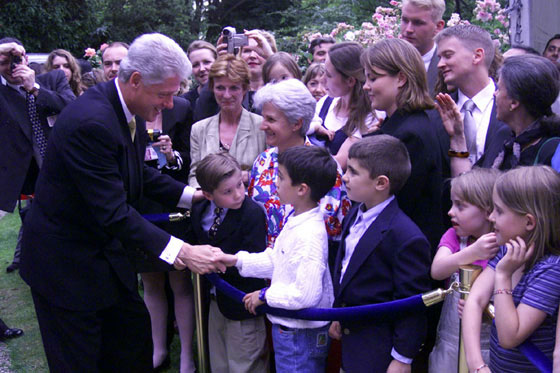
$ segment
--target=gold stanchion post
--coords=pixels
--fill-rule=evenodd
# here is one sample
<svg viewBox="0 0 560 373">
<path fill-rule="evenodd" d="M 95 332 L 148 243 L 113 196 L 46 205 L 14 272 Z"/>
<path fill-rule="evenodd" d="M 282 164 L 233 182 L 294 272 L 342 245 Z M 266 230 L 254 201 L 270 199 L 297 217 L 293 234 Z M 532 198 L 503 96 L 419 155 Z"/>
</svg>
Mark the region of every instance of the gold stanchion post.
<svg viewBox="0 0 560 373">
<path fill-rule="evenodd" d="M 459 267 L 459 290 L 461 299 L 466 300 L 474 282 L 482 270 L 482 267 L 475 265 L 468 265 Z M 458 369 L 458 373 L 469 373 L 466 358 L 463 340 L 462 341 L 461 325 L 460 321 L 459 336 L 459 350 Z"/>
<path fill-rule="evenodd" d="M 197 349 L 197 355 L 199 364 L 198 369 L 199 373 L 210 373 L 210 368 L 208 352 L 208 347 L 207 332 L 205 318 L 206 313 L 204 311 L 205 306 L 204 299 L 204 295 L 201 276 L 198 274 L 193 274 L 193 278 L 194 298 L 196 331 Z"/>
</svg>

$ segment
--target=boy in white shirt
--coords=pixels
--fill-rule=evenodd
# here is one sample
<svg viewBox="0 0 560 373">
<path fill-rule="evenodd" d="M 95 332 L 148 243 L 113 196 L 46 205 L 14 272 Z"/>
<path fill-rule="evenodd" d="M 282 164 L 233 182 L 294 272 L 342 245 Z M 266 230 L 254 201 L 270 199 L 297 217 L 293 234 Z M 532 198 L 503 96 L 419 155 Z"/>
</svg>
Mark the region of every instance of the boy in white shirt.
<svg viewBox="0 0 560 373">
<path fill-rule="evenodd" d="M 277 190 L 282 203 L 293 205 L 294 212 L 289 216 L 273 247 L 261 253 L 249 253 L 241 251 L 234 255 L 223 254 L 222 261 L 229 266 L 235 265 L 242 276 L 265 278 L 271 278 L 271 286 L 246 295 L 243 300 L 248 311 L 254 313 L 257 307 L 265 303 L 272 307 L 295 310 L 312 307 L 331 308 L 333 300 L 333 289 L 327 261 L 328 255 L 327 234 L 322 214 L 319 210 L 318 201 L 335 185 L 337 165 L 326 149 L 312 146 L 299 146 L 287 149 L 279 155 L 278 181 Z M 328 349 L 328 321 L 308 321 L 267 315 L 272 324 L 272 332 L 277 372 L 317 372 L 324 371 Z"/>
</svg>

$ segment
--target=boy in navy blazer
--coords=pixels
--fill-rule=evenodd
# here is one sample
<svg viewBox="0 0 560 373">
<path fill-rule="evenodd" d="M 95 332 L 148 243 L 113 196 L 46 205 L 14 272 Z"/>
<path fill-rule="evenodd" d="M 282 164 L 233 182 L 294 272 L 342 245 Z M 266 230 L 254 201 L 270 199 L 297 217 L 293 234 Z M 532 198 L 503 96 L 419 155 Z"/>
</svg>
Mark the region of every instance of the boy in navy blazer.
<svg viewBox="0 0 560 373">
<path fill-rule="evenodd" d="M 246 195 L 239 164 L 229 153 L 209 154 L 197 164 L 196 177 L 206 199 L 193 205 L 191 212 L 193 231 L 197 241 L 218 247 L 225 253 L 234 254 L 241 250 L 252 252 L 262 252 L 266 247 L 266 217 L 264 209 Z M 209 352 L 212 372 L 266 372 L 268 365 L 268 350 L 266 346 L 266 330 L 263 316 L 254 316 L 247 311 L 242 303 L 236 302 L 218 291 L 212 290 L 209 314 Z M 245 292 L 251 292 L 266 287 L 265 280 L 241 277 L 235 267 L 227 269 L 222 278 L 235 287 Z"/>
<path fill-rule="evenodd" d="M 333 281 L 335 296 L 334 307 L 346 307 L 387 302 L 425 292 L 430 289 L 429 271 L 430 267 L 430 246 L 425 236 L 409 217 L 401 211 L 394 196 L 407 181 L 411 169 L 409 155 L 403 143 L 396 138 L 388 135 L 380 135 L 362 139 L 350 148 L 347 170 L 343 178 L 350 199 L 357 202 L 343 221 L 343 234 L 336 260 Z M 332 338 L 340 339 L 342 344 L 342 367 L 347 372 L 410 372 L 412 361 L 422 347 L 426 333 L 426 316 L 422 309 L 414 312 L 397 314 L 382 320 L 358 320 L 332 323 L 329 333 Z"/>
</svg>

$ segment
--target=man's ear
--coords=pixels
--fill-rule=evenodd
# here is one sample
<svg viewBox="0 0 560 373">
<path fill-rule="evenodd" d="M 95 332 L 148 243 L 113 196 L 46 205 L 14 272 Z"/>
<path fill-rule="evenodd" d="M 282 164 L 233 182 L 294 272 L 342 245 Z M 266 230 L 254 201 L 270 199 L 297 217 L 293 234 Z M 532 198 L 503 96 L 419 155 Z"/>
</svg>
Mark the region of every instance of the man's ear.
<svg viewBox="0 0 560 373">
<path fill-rule="evenodd" d="M 483 48 L 476 48 L 473 52 L 473 62 L 474 64 L 485 63 L 484 59 L 485 57 L 485 53 Z"/>
<path fill-rule="evenodd" d="M 380 191 L 385 190 L 390 188 L 390 181 L 387 176 L 383 175 L 379 175 L 376 179 L 375 186 L 378 191 Z"/>
<path fill-rule="evenodd" d="M 130 77 L 129 80 L 130 83 L 133 88 L 139 88 L 140 84 L 141 84 L 142 78 L 141 74 L 137 71 L 134 71 Z"/>
<path fill-rule="evenodd" d="M 203 195 L 207 200 L 212 201 L 213 199 L 212 193 L 210 193 L 206 191 L 202 191 Z"/>
<path fill-rule="evenodd" d="M 439 20 L 441 21 L 436 22 L 436 29 L 434 35 L 434 36 L 441 31 L 442 31 L 445 26 L 445 21 L 443 20 Z"/>
</svg>

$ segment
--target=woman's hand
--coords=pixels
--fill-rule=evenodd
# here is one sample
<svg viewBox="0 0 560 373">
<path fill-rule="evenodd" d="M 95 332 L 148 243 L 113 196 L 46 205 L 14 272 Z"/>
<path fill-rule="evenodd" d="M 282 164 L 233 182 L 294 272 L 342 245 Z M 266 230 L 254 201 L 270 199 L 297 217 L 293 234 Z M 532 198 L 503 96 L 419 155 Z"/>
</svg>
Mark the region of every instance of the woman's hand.
<svg viewBox="0 0 560 373">
<path fill-rule="evenodd" d="M 473 261 L 480 260 L 488 260 L 494 257 L 497 253 L 499 249 L 499 245 L 497 244 L 496 235 L 494 232 L 490 232 L 479 237 L 476 242 L 471 245 L 467 248 L 473 256 Z"/>
<path fill-rule="evenodd" d="M 270 44 L 263 34 L 258 30 L 244 30 L 244 34 L 249 38 L 254 39 L 257 43 L 258 47 L 255 51 L 263 58 L 266 60 L 269 57 L 274 53 Z"/>
<path fill-rule="evenodd" d="M 317 128 L 316 132 L 318 135 L 322 135 L 326 137 L 328 137 L 329 141 L 332 141 L 335 135 L 335 132 L 327 129 L 323 126 L 322 125 Z"/>
<path fill-rule="evenodd" d="M 220 35 L 217 41 L 216 46 L 218 56 L 224 55 L 228 53 L 227 50 L 227 44 L 223 39 L 223 34 L 220 34 Z"/>
<path fill-rule="evenodd" d="M 496 267 L 496 273 L 504 276 L 511 277 L 512 274 L 530 259 L 534 251 L 534 243 L 528 249 L 524 240 L 518 236 L 518 237 L 511 239 L 506 243 L 507 253 L 498 263 Z"/>
<path fill-rule="evenodd" d="M 158 142 L 152 144 L 152 146 L 159 146 L 160 148 L 161 153 L 165 155 L 168 164 L 172 164 L 176 163 L 175 154 L 172 147 L 172 142 L 169 136 L 167 135 L 161 135 Z"/>
<path fill-rule="evenodd" d="M 440 93 L 436 96 L 436 107 L 441 117 L 445 129 L 451 140 L 462 140 L 464 143 L 464 149 L 466 149 L 466 142 L 464 134 L 464 124 L 458 106 L 448 94 Z M 454 149 L 460 151 L 463 149 Z"/>
<path fill-rule="evenodd" d="M 248 293 L 244 296 L 243 301 L 245 304 L 245 309 L 252 314 L 256 315 L 256 308 L 265 303 L 259 299 L 259 296 L 260 290 L 258 290 L 251 293 Z"/>
</svg>

